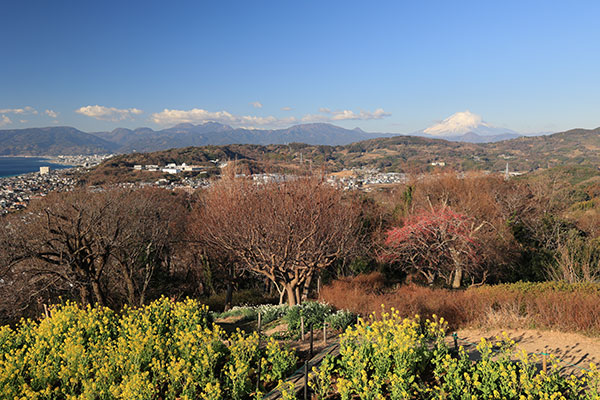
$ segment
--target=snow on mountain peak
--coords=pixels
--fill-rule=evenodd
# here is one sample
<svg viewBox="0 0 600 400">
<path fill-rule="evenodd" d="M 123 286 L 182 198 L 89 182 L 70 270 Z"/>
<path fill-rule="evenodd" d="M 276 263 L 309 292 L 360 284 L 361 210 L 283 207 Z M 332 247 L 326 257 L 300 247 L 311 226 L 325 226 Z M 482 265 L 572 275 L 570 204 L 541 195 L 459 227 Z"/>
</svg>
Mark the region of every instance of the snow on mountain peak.
<svg viewBox="0 0 600 400">
<path fill-rule="evenodd" d="M 462 112 L 458 112 L 438 123 L 422 131 L 426 134 L 436 136 L 449 136 L 459 134 L 464 134 L 472 131 L 479 127 L 491 128 L 491 126 L 482 120 L 482 116 L 469 112 L 471 111 L 467 110 Z"/>
</svg>

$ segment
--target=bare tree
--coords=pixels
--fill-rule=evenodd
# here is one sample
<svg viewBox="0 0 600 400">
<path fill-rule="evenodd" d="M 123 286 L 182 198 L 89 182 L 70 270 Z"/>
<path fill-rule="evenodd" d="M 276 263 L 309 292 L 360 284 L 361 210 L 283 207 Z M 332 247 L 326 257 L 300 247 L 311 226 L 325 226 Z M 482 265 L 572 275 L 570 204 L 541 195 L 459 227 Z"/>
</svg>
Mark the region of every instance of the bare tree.
<svg viewBox="0 0 600 400">
<path fill-rule="evenodd" d="M 112 253 L 113 261 L 110 266 L 110 270 L 116 280 L 122 279 L 128 303 L 132 305 L 143 305 L 146 300 L 151 281 L 160 267 L 168 271 L 172 258 L 174 249 L 181 245 L 187 214 L 186 210 L 181 198 L 168 191 L 157 189 L 143 189 L 125 193 L 120 207 L 117 211 L 114 220 L 122 221 L 123 226 L 118 242 L 113 246 Z"/>
<path fill-rule="evenodd" d="M 193 219 L 197 243 L 227 255 L 244 267 L 269 279 L 274 284 L 280 295 L 280 303 L 286 295 L 289 305 L 298 304 L 305 295 L 314 276 L 321 270 L 332 264 L 335 260 L 346 256 L 356 244 L 359 230 L 359 207 L 346 199 L 342 192 L 314 178 L 300 178 L 290 181 L 257 185 L 246 180 L 229 180 L 213 186 L 207 192 Z"/>
<path fill-rule="evenodd" d="M 94 302 L 105 305 L 105 296 L 101 286 L 101 280 L 110 260 L 112 250 L 122 231 L 123 225 L 116 211 L 120 205 L 119 196 L 113 192 L 89 193 L 81 190 L 69 193 L 51 194 L 42 201 L 33 203 L 25 214 L 16 216 L 12 223 L 18 228 L 13 230 L 16 240 L 12 263 L 25 263 L 29 276 L 42 276 L 58 278 L 79 291 L 79 296 L 82 303 L 86 304 Z"/>
<path fill-rule="evenodd" d="M 96 192 L 81 190 L 65 193 L 53 193 L 37 202 L 33 202 L 24 213 L 13 215 L 6 219 L 6 226 L 0 241 L 0 246 L 5 252 L 1 262 L 7 272 L 19 271 L 19 275 L 30 282 L 44 282 L 49 286 L 76 291 L 82 304 L 96 303 L 107 306 L 107 290 L 112 295 L 113 303 L 115 293 L 122 289 L 129 304 L 143 304 L 149 284 L 157 267 L 169 262 L 173 243 L 182 238 L 174 233 L 183 230 L 183 220 L 185 216 L 175 199 L 165 192 L 110 189 Z"/>
</svg>

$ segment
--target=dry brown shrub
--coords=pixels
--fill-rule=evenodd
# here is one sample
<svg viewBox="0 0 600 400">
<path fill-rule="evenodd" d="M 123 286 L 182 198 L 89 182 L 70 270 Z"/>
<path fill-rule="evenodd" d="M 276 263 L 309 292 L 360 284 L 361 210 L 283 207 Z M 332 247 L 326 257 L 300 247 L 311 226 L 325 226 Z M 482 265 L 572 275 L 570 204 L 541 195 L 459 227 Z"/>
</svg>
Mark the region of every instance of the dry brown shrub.
<svg viewBox="0 0 600 400">
<path fill-rule="evenodd" d="M 381 273 L 374 273 L 354 278 L 346 278 L 332 282 L 321 290 L 320 299 L 341 309 L 348 309 L 358 313 L 363 316 L 380 313 L 383 305 L 388 310 L 392 307 L 405 316 L 413 316 L 417 314 L 428 318 L 433 314 L 442 316 L 450 322 L 451 326 L 458 326 L 463 324 L 467 317 L 461 309 L 463 292 L 440 289 L 436 289 L 415 285 L 406 285 L 390 290 L 384 290 L 385 278 Z"/>
<path fill-rule="evenodd" d="M 459 291 L 411 285 L 405 285 L 394 288 L 383 288 L 384 278 L 381 274 L 373 274 L 363 277 L 351 278 L 335 281 L 321 290 L 321 299 L 338 308 L 348 309 L 365 316 L 375 313 L 380 314 L 383 304 L 388 311 L 392 306 L 404 316 L 413 316 L 417 314 L 427 318 L 434 314 L 442 317 L 448 321 L 450 330 L 468 327 L 493 328 L 535 328 L 579 332 L 595 335 L 600 334 L 600 291 L 578 290 L 571 291 L 559 290 L 527 291 L 511 285 L 486 286 Z"/>
</svg>

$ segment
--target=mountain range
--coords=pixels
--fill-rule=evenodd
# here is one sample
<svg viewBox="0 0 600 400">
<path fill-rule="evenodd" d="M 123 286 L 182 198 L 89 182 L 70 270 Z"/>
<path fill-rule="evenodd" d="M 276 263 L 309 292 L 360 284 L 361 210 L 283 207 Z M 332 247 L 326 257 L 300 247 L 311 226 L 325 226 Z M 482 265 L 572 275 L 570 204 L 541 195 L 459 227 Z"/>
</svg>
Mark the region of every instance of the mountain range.
<svg viewBox="0 0 600 400">
<path fill-rule="evenodd" d="M 320 123 L 296 125 L 285 129 L 278 129 L 270 130 L 234 128 L 230 126 L 214 122 L 207 122 L 199 125 L 187 124 L 179 124 L 171 128 L 155 131 L 149 128 L 141 128 L 133 130 L 120 128 L 109 132 L 98 132 L 93 135 L 118 145 L 118 151 L 126 153 L 136 151 L 153 151 L 171 148 L 194 146 L 237 144 L 257 144 L 261 145 L 274 144 L 285 144 L 295 142 L 299 142 L 318 145 L 343 145 L 358 141 L 385 136 L 393 136 L 389 134 L 369 133 L 356 128 L 352 130 L 346 129 L 330 124 Z"/>
<path fill-rule="evenodd" d="M 196 125 L 187 123 L 160 130 L 155 130 L 146 127 L 134 129 L 118 128 L 108 132 L 95 132 L 87 133 L 71 127 L 53 127 L 10 130 L 0 130 L 0 155 L 18 155 L 47 156 L 81 154 L 148 152 L 168 149 L 195 146 L 241 144 L 267 145 L 272 144 L 304 143 L 314 145 L 343 145 L 371 139 L 399 136 L 395 133 L 365 132 L 359 128 L 347 129 L 326 123 L 299 124 L 283 129 L 253 129 L 237 128 L 214 122 L 206 122 Z M 457 113 L 426 129 L 411 133 L 410 135 L 461 142 L 486 143 L 516 138 L 522 135 L 509 129 L 495 127 L 483 121 L 481 117 L 468 111 Z"/>
<path fill-rule="evenodd" d="M 85 154 L 95 154 L 110 153 L 116 150 L 117 146 L 113 143 L 92 134 L 86 133 L 71 127 L 47 127 L 45 128 L 36 128 L 5 130 L 0 130 L 0 156 L 20 155 L 35 156 L 54 156 L 62 154 L 66 155 Z"/>
<path fill-rule="evenodd" d="M 170 128 L 156 131 L 150 128 L 127 129 L 119 128 L 109 132 L 99 132 L 87 133 L 71 127 L 58 127 L 32 128 L 13 130 L 0 130 L 0 155 L 54 156 L 59 155 L 144 152 L 155 151 L 181 147 L 235 144 L 252 144 L 261 145 L 299 142 L 317 145 L 343 145 L 358 141 L 381 137 L 389 137 L 396 134 L 374 133 L 366 132 L 358 128 L 350 130 L 330 124 L 320 123 L 296 125 L 285 129 L 270 130 L 234 128 L 230 126 L 213 122 L 207 122 L 199 125 L 187 124 L 180 124 Z"/>
</svg>

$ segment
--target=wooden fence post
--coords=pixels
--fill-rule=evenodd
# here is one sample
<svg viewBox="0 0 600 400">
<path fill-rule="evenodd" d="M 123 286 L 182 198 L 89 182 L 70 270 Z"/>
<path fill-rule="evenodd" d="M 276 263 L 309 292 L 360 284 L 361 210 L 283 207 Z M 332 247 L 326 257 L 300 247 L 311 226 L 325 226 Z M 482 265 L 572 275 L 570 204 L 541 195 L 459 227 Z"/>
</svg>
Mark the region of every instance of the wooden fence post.
<svg viewBox="0 0 600 400">
<path fill-rule="evenodd" d="M 258 315 L 257 330 L 260 335 L 261 329 L 261 314 L 259 311 Z"/>
<path fill-rule="evenodd" d="M 310 347 L 309 358 L 312 358 L 313 354 L 313 324 L 311 324 L 310 327 Z"/>
<path fill-rule="evenodd" d="M 545 375 L 547 372 L 547 357 L 545 353 L 543 353 L 542 356 L 542 368 Z"/>
<path fill-rule="evenodd" d="M 305 366 L 304 385 L 304 400 L 308 400 L 308 373 L 309 375 L 308 368 L 309 364 L 307 359 L 307 361 L 305 361 Z"/>
</svg>

